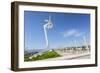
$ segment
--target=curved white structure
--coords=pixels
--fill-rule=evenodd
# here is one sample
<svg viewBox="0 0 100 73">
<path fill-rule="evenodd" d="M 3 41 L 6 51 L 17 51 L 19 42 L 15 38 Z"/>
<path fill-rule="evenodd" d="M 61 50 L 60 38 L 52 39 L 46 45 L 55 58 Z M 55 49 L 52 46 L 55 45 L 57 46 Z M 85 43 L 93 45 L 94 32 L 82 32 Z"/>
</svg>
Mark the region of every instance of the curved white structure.
<svg viewBox="0 0 100 73">
<path fill-rule="evenodd" d="M 46 20 L 46 24 L 42 27 L 44 27 L 44 32 L 46 44 L 46 48 L 49 49 L 49 45 L 47 33 L 47 29 L 51 29 L 53 26 L 53 24 L 51 20 L 51 19 L 50 15 L 48 20 Z"/>
</svg>

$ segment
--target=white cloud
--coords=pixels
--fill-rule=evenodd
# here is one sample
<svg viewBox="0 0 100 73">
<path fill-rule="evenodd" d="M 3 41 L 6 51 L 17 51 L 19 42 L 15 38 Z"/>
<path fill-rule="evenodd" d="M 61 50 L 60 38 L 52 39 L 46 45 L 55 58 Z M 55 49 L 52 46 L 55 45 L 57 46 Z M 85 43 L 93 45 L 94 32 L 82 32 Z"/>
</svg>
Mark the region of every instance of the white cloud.
<svg viewBox="0 0 100 73">
<path fill-rule="evenodd" d="M 77 37 L 81 36 L 85 33 L 79 32 L 77 33 L 73 36 Z"/>
<path fill-rule="evenodd" d="M 71 37 L 69 36 L 77 37 L 81 36 L 85 33 L 78 31 L 80 30 L 75 29 L 72 29 L 62 32 L 63 37 Z"/>
</svg>

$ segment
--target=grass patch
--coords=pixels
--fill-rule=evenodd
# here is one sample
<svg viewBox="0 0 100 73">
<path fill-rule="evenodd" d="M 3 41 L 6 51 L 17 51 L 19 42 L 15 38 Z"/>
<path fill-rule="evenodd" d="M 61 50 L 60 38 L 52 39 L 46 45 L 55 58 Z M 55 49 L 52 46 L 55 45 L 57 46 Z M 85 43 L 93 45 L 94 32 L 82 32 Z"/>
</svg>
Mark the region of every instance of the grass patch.
<svg viewBox="0 0 100 73">
<path fill-rule="evenodd" d="M 26 55 L 24 58 L 24 61 L 33 61 L 46 59 L 50 58 L 59 57 L 60 55 L 56 52 L 53 50 L 51 51 L 46 51 L 44 52 L 40 55 L 35 56 L 33 55 L 32 59 L 29 59 L 30 56 Z"/>
</svg>

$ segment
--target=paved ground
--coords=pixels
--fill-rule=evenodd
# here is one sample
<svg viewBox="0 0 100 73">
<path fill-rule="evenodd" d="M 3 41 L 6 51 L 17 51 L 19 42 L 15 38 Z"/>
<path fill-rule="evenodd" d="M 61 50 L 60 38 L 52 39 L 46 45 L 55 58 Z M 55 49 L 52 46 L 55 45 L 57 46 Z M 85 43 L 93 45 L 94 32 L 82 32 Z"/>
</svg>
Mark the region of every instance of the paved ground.
<svg viewBox="0 0 100 73">
<path fill-rule="evenodd" d="M 79 57 L 76 59 L 89 59 L 90 57 L 90 55 L 87 55 Z"/>
<path fill-rule="evenodd" d="M 53 60 L 66 60 L 79 59 L 90 59 L 90 55 L 91 57 L 90 52 L 89 50 L 85 51 L 75 51 L 72 50 L 68 51 L 55 51 L 62 56 L 53 58 L 45 59 L 43 60 L 45 61 L 48 60 L 46 61 Z M 41 53 L 40 52 L 40 54 L 41 54 Z M 32 57 L 32 56 L 31 55 L 31 57 Z"/>
<path fill-rule="evenodd" d="M 62 55 L 64 56 L 54 58 L 46 59 L 44 60 L 66 60 L 79 59 L 89 59 L 90 57 L 90 53 L 88 52 L 80 54 L 78 54 L 74 53 L 76 54 L 72 53 L 74 54 L 70 53 L 72 54 L 67 54 L 69 53 Z"/>
</svg>

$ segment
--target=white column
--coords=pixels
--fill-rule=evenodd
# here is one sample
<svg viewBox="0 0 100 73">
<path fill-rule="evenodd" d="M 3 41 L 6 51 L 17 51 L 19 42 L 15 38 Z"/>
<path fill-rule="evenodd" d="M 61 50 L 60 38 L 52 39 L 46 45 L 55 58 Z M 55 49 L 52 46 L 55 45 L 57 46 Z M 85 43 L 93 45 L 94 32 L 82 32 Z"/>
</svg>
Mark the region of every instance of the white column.
<svg viewBox="0 0 100 73">
<path fill-rule="evenodd" d="M 46 25 L 44 25 L 44 31 L 45 39 L 46 43 L 45 41 L 46 45 L 47 50 L 49 48 L 48 37 L 47 36 Z"/>
</svg>

